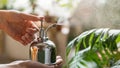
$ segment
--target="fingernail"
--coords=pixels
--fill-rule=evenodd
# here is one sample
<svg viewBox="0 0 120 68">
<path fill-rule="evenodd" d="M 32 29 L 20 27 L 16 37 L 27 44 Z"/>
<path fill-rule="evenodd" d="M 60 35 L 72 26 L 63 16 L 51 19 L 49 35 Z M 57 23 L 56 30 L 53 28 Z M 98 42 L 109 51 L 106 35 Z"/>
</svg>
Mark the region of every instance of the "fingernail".
<svg viewBox="0 0 120 68">
<path fill-rule="evenodd" d="M 56 59 L 61 59 L 62 57 L 61 56 L 57 56 Z"/>
<path fill-rule="evenodd" d="M 33 28 L 29 28 L 25 30 L 27 31 L 25 32 L 32 34 L 37 33 L 35 32 L 39 31 L 39 29 Z"/>
<path fill-rule="evenodd" d="M 35 32 L 40 30 L 39 29 L 35 28 L 31 29 Z"/>
</svg>

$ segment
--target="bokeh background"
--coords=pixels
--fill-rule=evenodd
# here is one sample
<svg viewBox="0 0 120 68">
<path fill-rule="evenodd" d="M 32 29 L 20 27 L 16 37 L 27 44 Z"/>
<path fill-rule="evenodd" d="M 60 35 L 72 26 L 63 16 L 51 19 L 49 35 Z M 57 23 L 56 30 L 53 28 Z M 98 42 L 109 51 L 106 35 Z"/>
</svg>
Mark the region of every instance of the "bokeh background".
<svg viewBox="0 0 120 68">
<path fill-rule="evenodd" d="M 53 29 L 48 32 L 48 35 L 51 40 L 54 41 L 57 47 L 57 53 L 63 57 L 65 64 L 66 59 L 65 58 L 65 48 L 69 41 L 71 40 L 83 32 L 94 28 L 110 28 L 119 29 L 120 27 L 120 10 L 119 5 L 120 7 L 120 1 L 118 0 L 0 0 L 0 10 L 16 10 L 22 12 L 46 17 L 47 24 L 46 22 L 45 27 L 45 28 L 49 25 L 55 23 L 59 23 L 63 25 L 61 26 Z M 5 33 L 2 31 L 0 31 L 0 63 L 7 63 L 12 61 L 17 60 L 29 59 L 29 44 L 28 46 L 24 46 L 10 37 Z"/>
</svg>

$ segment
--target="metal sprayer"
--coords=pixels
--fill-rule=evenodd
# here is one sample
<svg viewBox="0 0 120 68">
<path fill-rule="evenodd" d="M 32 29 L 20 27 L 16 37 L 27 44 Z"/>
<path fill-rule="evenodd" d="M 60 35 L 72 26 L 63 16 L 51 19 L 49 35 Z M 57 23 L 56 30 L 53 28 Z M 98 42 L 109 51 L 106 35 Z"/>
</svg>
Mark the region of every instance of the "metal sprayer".
<svg viewBox="0 0 120 68">
<path fill-rule="evenodd" d="M 39 33 L 39 38 L 38 36 L 37 41 L 34 41 L 30 46 L 30 56 L 31 60 L 40 62 L 41 63 L 47 64 L 50 65 L 55 63 L 56 59 L 56 47 L 54 43 L 49 39 L 47 35 L 47 31 L 51 28 L 56 26 L 56 24 L 53 24 L 49 26 L 48 26 L 45 30 L 43 26 L 44 20 L 41 20 L 41 25 Z"/>
</svg>

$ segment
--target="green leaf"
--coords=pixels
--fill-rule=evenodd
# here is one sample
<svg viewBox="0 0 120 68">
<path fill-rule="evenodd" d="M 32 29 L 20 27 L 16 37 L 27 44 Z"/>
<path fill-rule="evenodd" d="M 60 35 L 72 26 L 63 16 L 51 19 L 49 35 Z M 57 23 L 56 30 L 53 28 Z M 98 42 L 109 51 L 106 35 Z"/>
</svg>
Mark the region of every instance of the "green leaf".
<svg viewBox="0 0 120 68">
<path fill-rule="evenodd" d="M 90 66 L 92 66 L 91 68 L 102 68 L 111 67 L 113 63 L 120 59 L 118 56 L 120 56 L 119 50 L 118 52 L 117 49 L 118 51 L 117 45 L 120 41 L 120 30 L 106 28 L 103 28 L 99 29 L 95 29 L 84 32 L 78 36 L 68 44 L 66 51 L 67 51 L 67 56 L 70 55 L 70 50 L 71 52 L 74 47 L 75 49 L 75 54 L 69 62 L 68 60 L 69 67 L 72 68 L 90 68 Z M 95 63 L 92 65 L 87 64 L 90 62 Z"/>
</svg>

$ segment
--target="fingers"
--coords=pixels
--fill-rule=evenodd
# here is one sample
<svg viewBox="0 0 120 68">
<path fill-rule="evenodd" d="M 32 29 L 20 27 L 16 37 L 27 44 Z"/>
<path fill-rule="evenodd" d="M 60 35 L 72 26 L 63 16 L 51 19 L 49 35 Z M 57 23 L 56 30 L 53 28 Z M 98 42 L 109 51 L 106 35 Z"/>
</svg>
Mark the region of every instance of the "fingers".
<svg viewBox="0 0 120 68">
<path fill-rule="evenodd" d="M 56 65 L 48 66 L 50 65 L 43 64 L 38 62 L 30 61 L 26 61 L 19 63 L 19 66 L 25 67 L 24 66 L 27 68 L 62 68 L 60 64 L 57 64 L 57 63 L 62 62 L 62 58 L 59 56 L 57 56 L 56 59 L 57 59 L 56 63 Z M 60 61 L 60 59 L 61 59 L 61 60 Z"/>
<path fill-rule="evenodd" d="M 38 30 L 39 32 L 39 28 L 31 21 L 28 21 L 27 24 L 28 26 L 25 31 L 26 33 L 20 38 L 24 41 L 24 45 L 26 45 L 30 43 L 35 39 L 35 35 L 34 35 Z"/>
<path fill-rule="evenodd" d="M 26 28 L 26 32 L 30 34 L 30 35 L 34 35 L 37 31 L 40 31 L 38 29 L 28 28 L 27 30 Z"/>
<path fill-rule="evenodd" d="M 44 19 L 42 18 L 44 17 L 40 17 L 33 15 L 22 13 L 20 13 L 20 15 L 24 20 L 37 21 Z"/>
<path fill-rule="evenodd" d="M 61 57 L 62 56 L 57 56 L 56 59 L 56 61 L 53 67 L 54 68 L 62 68 L 62 64 L 63 60 Z"/>
<path fill-rule="evenodd" d="M 27 33 L 25 35 L 21 37 L 21 38 L 23 42 L 21 42 L 25 45 L 29 44 L 30 43 L 35 39 L 35 35 L 31 35 Z"/>
<path fill-rule="evenodd" d="M 35 38 L 35 33 L 39 31 L 39 29 L 32 21 L 28 21 L 26 22 L 27 28 L 25 29 L 25 33 L 21 38 L 22 41 L 19 41 L 24 45 L 26 45 L 32 42 Z"/>
<path fill-rule="evenodd" d="M 31 28 L 38 30 L 39 30 L 38 25 L 37 27 L 37 23 L 36 25 L 33 21 L 28 21 L 27 24 L 28 27 Z"/>
<path fill-rule="evenodd" d="M 61 56 L 57 56 L 56 59 L 56 64 L 59 65 L 63 62 L 63 60 Z"/>
<path fill-rule="evenodd" d="M 29 28 L 27 30 L 26 28 L 26 33 L 21 37 L 22 41 L 21 43 L 25 45 L 26 45 L 32 42 L 35 38 L 35 34 L 38 30 L 37 29 Z"/>
</svg>

